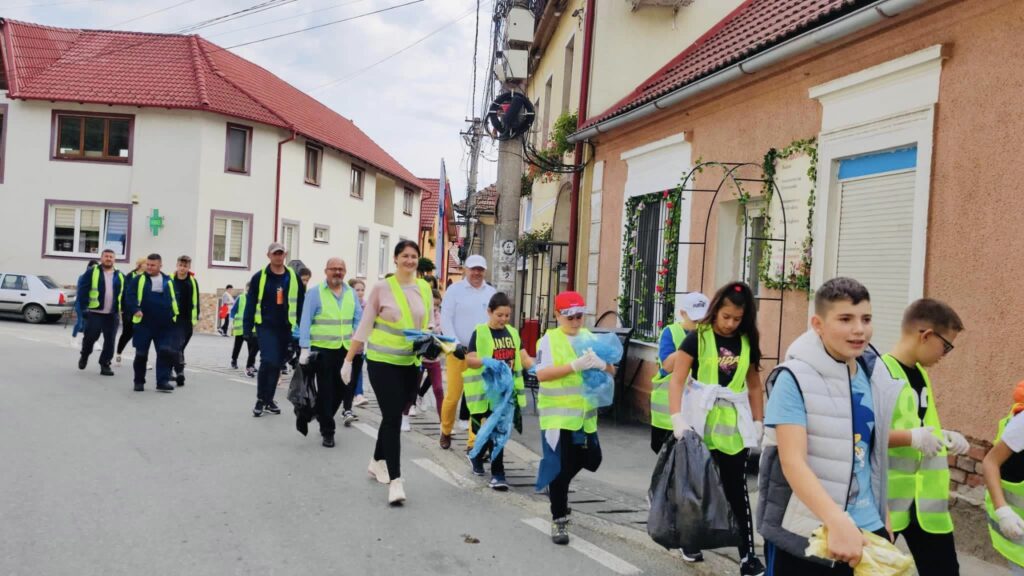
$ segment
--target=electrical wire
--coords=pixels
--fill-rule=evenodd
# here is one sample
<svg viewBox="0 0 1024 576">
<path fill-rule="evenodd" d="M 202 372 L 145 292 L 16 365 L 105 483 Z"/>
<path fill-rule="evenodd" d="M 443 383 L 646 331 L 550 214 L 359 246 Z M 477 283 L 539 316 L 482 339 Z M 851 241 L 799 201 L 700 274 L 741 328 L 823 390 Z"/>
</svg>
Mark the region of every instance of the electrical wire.
<svg viewBox="0 0 1024 576">
<path fill-rule="evenodd" d="M 204 21 L 178 30 L 177 33 L 185 33 L 224 23 L 249 16 L 268 10 L 291 4 L 297 2 L 297 0 L 268 0 L 263 2 L 238 11 Z"/>
<path fill-rule="evenodd" d="M 335 5 L 308 11 L 282 18 L 267 21 L 254 25 L 225 31 L 214 34 L 206 35 L 207 38 L 213 38 L 250 30 L 267 26 L 273 24 L 295 19 L 303 17 L 312 14 L 333 10 L 344 7 L 368 1 L 366 0 L 352 0 L 350 1 Z"/>
<path fill-rule="evenodd" d="M 472 73 L 471 110 L 475 109 L 476 105 L 475 102 L 478 69 L 477 68 L 477 62 L 479 47 L 479 32 L 480 10 L 481 5 L 479 0 L 477 0 L 476 7 L 476 16 L 474 32 L 474 47 L 472 63 Z"/>
<path fill-rule="evenodd" d="M 108 26 L 106 27 L 111 29 L 126 24 L 147 18 L 154 15 L 159 14 L 195 1 L 196 0 L 185 0 L 136 17 L 134 17 Z"/>
</svg>

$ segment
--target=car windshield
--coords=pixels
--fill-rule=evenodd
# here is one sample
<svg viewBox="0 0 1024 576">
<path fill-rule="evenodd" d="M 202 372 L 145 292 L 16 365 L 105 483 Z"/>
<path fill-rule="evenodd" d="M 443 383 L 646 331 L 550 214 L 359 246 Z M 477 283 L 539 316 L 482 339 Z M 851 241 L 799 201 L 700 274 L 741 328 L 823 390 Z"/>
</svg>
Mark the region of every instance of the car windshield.
<svg viewBox="0 0 1024 576">
<path fill-rule="evenodd" d="M 56 289 L 60 287 L 51 277 L 47 276 L 38 276 L 38 278 L 46 288 L 51 289 Z"/>
</svg>

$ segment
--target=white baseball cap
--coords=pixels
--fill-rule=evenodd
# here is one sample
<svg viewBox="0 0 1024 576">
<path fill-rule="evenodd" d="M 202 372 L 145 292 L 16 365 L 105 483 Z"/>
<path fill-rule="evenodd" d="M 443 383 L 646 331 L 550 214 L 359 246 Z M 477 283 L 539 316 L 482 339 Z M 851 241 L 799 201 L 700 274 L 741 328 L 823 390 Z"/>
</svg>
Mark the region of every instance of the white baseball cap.
<svg viewBox="0 0 1024 576">
<path fill-rule="evenodd" d="M 707 296 L 699 292 L 690 292 L 682 295 L 679 300 L 678 309 L 685 312 L 691 321 L 700 321 L 706 316 L 709 309 L 710 302 Z"/>
<path fill-rule="evenodd" d="M 466 260 L 464 266 L 471 269 L 474 268 L 480 268 L 487 269 L 487 263 L 485 258 L 481 255 L 470 255 Z"/>
</svg>

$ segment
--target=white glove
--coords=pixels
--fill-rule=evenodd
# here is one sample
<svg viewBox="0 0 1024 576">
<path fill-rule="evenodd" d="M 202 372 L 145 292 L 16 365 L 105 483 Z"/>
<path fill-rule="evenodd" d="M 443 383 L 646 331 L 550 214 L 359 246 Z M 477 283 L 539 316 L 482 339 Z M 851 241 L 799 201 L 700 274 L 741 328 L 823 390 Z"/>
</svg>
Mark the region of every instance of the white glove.
<svg viewBox="0 0 1024 576">
<path fill-rule="evenodd" d="M 756 435 L 757 445 L 760 446 L 762 442 L 764 435 L 764 425 L 762 421 L 754 421 L 755 435 Z"/>
<path fill-rule="evenodd" d="M 1006 537 L 1011 540 L 1017 540 L 1024 536 L 1024 522 L 1016 512 L 1007 504 L 995 510 L 998 521 L 1000 532 Z"/>
<path fill-rule="evenodd" d="M 599 370 L 603 371 L 607 369 L 607 363 L 600 358 L 592 349 L 587 349 L 587 355 L 592 357 L 591 364 L 590 368 Z"/>
<path fill-rule="evenodd" d="M 299 363 L 304 366 L 309 364 L 310 350 L 307 348 L 302 348 L 300 354 L 299 359 Z"/>
<path fill-rule="evenodd" d="M 588 351 L 577 358 L 570 364 L 574 371 L 575 372 L 580 372 L 589 369 L 601 368 L 606 364 L 591 351 Z"/>
<path fill-rule="evenodd" d="M 934 435 L 934 428 L 930 426 L 916 428 L 911 430 L 911 447 L 920 451 L 927 457 L 932 457 L 936 455 L 942 447 L 942 443 L 939 438 Z"/>
<path fill-rule="evenodd" d="M 682 412 L 671 414 L 671 421 L 673 429 L 673 435 L 679 441 L 682 437 L 684 432 L 690 427 L 684 418 Z"/>
<path fill-rule="evenodd" d="M 942 432 L 944 443 L 947 448 L 949 454 L 956 455 L 966 455 L 970 448 L 970 445 L 963 435 L 955 431 L 951 431 L 943 430 Z"/>
<path fill-rule="evenodd" d="M 342 381 L 346 384 L 350 383 L 352 379 L 352 375 L 353 365 L 352 361 L 345 360 L 340 372 L 341 377 Z"/>
</svg>

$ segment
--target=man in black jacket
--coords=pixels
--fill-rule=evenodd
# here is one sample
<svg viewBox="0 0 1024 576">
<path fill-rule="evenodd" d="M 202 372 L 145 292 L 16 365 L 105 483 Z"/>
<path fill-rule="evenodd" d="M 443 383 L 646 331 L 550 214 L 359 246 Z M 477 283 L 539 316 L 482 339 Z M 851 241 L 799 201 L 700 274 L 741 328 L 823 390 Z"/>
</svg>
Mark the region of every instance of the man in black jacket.
<svg viewBox="0 0 1024 576">
<path fill-rule="evenodd" d="M 179 312 L 175 325 L 175 336 L 179 354 L 174 366 L 175 378 L 178 388 L 185 385 L 185 356 L 184 352 L 193 335 L 194 325 L 198 322 L 200 305 L 199 290 L 198 284 L 190 269 L 191 265 L 191 258 L 185 254 L 178 258 L 175 276 L 173 280 L 175 292 L 179 303 Z"/>
<path fill-rule="evenodd" d="M 113 356 L 125 280 L 122 273 L 114 269 L 115 254 L 111 249 L 107 249 L 102 252 L 99 265 L 93 267 L 79 278 L 77 289 L 78 299 L 84 299 L 82 309 L 85 315 L 85 328 L 78 368 L 84 369 L 93 350 L 94 345 L 102 333 L 103 345 L 99 360 L 101 374 L 107 376 L 115 375 L 110 366 Z"/>
<path fill-rule="evenodd" d="M 163 392 L 172 392 L 175 388 L 170 383 L 172 365 L 177 360 L 178 350 L 174 341 L 175 322 L 179 314 L 179 308 L 172 279 L 161 272 L 162 262 L 160 255 L 155 253 L 148 256 L 146 264 L 146 273 L 133 281 L 133 289 L 128 291 L 126 300 L 134 327 L 133 341 L 136 351 L 134 362 L 134 390 L 143 392 L 150 344 L 154 346 L 157 352 L 156 368 L 157 390 Z"/>
</svg>

